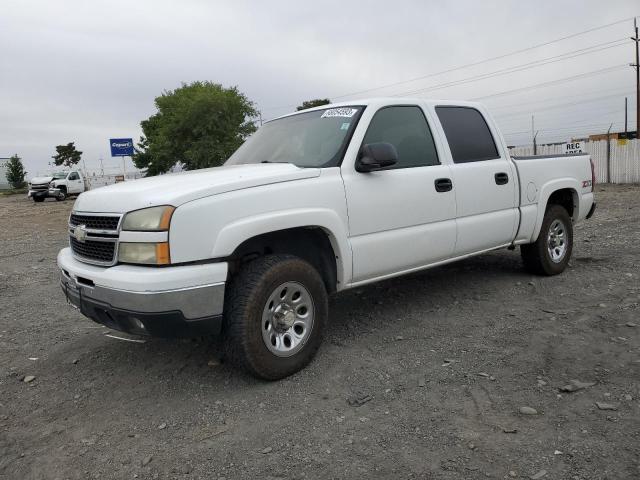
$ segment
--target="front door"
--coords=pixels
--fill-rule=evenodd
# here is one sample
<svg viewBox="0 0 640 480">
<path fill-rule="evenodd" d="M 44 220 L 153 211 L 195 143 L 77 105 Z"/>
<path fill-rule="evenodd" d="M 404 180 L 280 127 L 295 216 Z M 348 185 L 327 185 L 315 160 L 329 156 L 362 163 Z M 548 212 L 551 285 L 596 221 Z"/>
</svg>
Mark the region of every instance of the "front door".
<svg viewBox="0 0 640 480">
<path fill-rule="evenodd" d="M 398 154 L 398 163 L 383 170 L 366 173 L 360 173 L 350 169 L 342 172 L 347 198 L 350 240 L 353 254 L 353 283 L 360 282 L 418 268 L 424 265 L 448 258 L 453 254 L 456 236 L 455 213 L 455 192 L 446 185 L 451 178 L 450 166 L 441 164 L 425 114 L 419 106 L 385 106 L 375 113 L 361 144 L 385 142 L 393 144 Z"/>
<path fill-rule="evenodd" d="M 72 172 L 67 176 L 68 194 L 74 194 L 83 192 L 84 188 L 83 187 L 83 182 L 78 172 Z"/>
</svg>

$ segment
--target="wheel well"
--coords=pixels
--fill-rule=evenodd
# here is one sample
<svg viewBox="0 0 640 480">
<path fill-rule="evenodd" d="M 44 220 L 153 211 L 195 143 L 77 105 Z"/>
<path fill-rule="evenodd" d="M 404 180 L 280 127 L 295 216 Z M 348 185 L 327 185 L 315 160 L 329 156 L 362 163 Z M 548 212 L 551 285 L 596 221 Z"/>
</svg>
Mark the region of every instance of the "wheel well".
<svg viewBox="0 0 640 480">
<path fill-rule="evenodd" d="M 567 211 L 570 217 L 574 218 L 574 212 L 577 207 L 577 195 L 573 190 L 569 188 L 565 188 L 560 190 L 554 191 L 548 199 L 547 206 L 552 205 L 559 205 L 564 207 Z"/>
<path fill-rule="evenodd" d="M 320 227 L 312 226 L 310 227 L 300 227 L 276 231 L 256 236 L 245 241 L 236 248 L 229 258 L 229 275 L 232 276 L 240 269 L 243 264 L 261 256 L 271 254 L 290 254 L 308 261 L 320 274 L 329 293 L 335 292 L 337 284 L 337 273 L 336 256 L 327 233 Z"/>
<path fill-rule="evenodd" d="M 57 187 L 58 188 L 66 194 L 67 190 L 67 189 L 66 185 L 59 185 L 61 186 Z"/>
</svg>

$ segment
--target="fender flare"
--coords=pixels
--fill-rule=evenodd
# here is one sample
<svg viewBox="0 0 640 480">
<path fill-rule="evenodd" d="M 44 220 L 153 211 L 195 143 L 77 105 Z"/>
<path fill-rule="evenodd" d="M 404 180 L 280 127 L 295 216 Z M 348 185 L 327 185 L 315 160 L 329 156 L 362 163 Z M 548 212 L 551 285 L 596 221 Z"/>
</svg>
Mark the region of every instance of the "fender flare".
<svg viewBox="0 0 640 480">
<path fill-rule="evenodd" d="M 543 185 L 540 191 L 536 221 L 531 241 L 535 242 L 539 236 L 548 201 L 551 195 L 558 190 L 567 189 L 571 189 L 574 199 L 574 213 L 573 218 L 579 218 L 579 211 L 580 205 L 578 193 L 580 190 L 581 186 L 577 180 L 570 178 L 563 178 L 550 181 Z"/>
<path fill-rule="evenodd" d="M 238 246 L 247 240 L 260 235 L 282 230 L 305 227 L 317 227 L 323 229 L 328 236 L 336 257 L 336 267 L 338 284 L 336 289 L 340 290 L 351 281 L 352 269 L 352 254 L 348 238 L 346 227 L 335 212 L 328 209 L 302 208 L 276 212 L 269 212 L 244 218 L 231 223 L 221 229 L 214 243 L 212 258 L 222 258 L 231 255 Z"/>
</svg>

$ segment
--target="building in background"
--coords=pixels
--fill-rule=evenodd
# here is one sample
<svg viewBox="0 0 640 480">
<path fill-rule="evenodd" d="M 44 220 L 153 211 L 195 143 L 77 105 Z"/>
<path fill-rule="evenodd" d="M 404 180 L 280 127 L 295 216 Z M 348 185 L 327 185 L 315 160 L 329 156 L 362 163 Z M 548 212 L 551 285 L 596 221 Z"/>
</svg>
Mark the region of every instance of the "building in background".
<svg viewBox="0 0 640 480">
<path fill-rule="evenodd" d="M 631 140 L 637 138 L 637 132 L 633 131 L 625 132 L 611 132 L 609 135 L 611 140 L 625 140 L 623 139 Z M 589 137 L 589 141 L 598 141 L 607 139 L 607 132 L 603 133 L 591 135 Z"/>
<path fill-rule="evenodd" d="M 7 164 L 9 160 L 9 157 L 0 157 L 0 190 L 6 190 L 11 188 L 11 187 L 7 179 Z"/>
</svg>

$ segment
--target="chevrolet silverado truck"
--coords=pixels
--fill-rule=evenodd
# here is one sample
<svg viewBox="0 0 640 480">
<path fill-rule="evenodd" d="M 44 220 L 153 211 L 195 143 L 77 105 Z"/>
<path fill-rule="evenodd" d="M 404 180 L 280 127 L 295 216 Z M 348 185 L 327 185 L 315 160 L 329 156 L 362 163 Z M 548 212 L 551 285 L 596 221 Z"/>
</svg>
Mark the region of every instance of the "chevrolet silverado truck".
<svg viewBox="0 0 640 480">
<path fill-rule="evenodd" d="M 54 198 L 58 201 L 63 201 L 70 195 L 78 195 L 85 191 L 85 183 L 84 178 L 79 170 L 55 172 L 48 176 L 34 178 L 29 181 L 28 186 L 28 197 L 32 198 L 35 202 L 42 202 L 49 197 Z"/>
<path fill-rule="evenodd" d="M 477 103 L 407 99 L 372 99 L 318 107 L 272 120 L 260 128 L 220 167 L 140 179 L 84 193 L 77 199 L 68 224 L 70 245 L 58 254 L 62 290 L 71 304 L 87 317 L 110 328 L 131 333 L 169 337 L 220 334 L 229 359 L 260 378 L 280 379 L 303 368 L 314 357 L 328 323 L 328 294 L 504 248 L 520 247 L 524 267 L 539 275 L 557 275 L 567 267 L 573 248 L 573 224 L 594 214 L 594 169 L 588 155 L 511 158 L 496 124 L 483 106 Z"/>
</svg>

